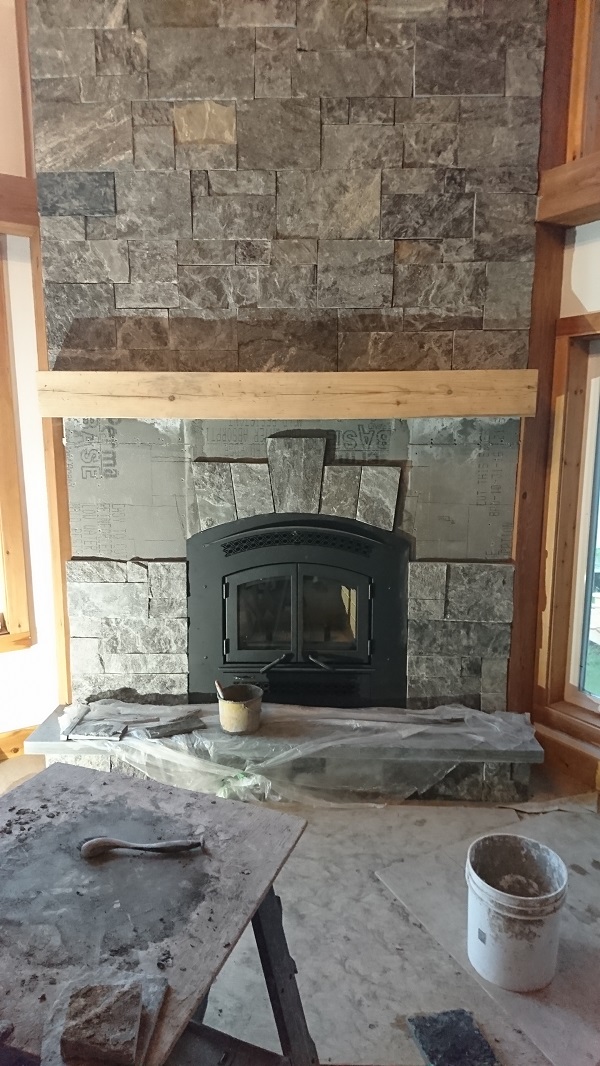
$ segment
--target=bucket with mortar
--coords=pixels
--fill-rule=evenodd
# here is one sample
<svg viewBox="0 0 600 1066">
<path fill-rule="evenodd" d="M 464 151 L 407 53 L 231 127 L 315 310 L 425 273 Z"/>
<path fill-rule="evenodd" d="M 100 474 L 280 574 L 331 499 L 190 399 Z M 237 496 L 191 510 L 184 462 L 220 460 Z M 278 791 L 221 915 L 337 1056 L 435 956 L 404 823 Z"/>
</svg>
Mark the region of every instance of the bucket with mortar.
<svg viewBox="0 0 600 1066">
<path fill-rule="evenodd" d="M 252 684 L 235 684 L 225 687 L 217 686 L 220 726 L 226 732 L 232 734 L 250 734 L 256 732 L 259 728 L 263 693 L 261 688 Z"/>
</svg>

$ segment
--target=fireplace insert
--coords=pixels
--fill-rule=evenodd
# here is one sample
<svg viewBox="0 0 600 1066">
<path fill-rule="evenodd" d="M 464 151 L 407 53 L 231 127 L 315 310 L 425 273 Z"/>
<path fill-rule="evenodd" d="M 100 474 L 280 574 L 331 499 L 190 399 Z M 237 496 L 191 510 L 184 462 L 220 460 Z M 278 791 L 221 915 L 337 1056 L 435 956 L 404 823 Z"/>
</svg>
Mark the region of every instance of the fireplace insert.
<svg viewBox="0 0 600 1066">
<path fill-rule="evenodd" d="M 411 540 L 407 535 L 390 533 L 357 521 L 320 515 L 272 514 L 220 525 L 196 534 L 188 540 L 189 696 L 195 702 L 214 698 L 214 677 L 226 684 L 242 679 L 260 683 L 274 702 L 356 707 L 374 704 L 403 706 L 406 698 L 407 587 Z"/>
</svg>

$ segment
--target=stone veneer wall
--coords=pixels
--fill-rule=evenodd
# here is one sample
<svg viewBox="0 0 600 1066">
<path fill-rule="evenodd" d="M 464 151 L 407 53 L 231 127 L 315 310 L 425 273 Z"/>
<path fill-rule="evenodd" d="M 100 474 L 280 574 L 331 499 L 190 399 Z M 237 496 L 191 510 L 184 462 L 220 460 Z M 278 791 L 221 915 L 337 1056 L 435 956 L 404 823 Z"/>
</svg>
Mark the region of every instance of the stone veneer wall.
<svg viewBox="0 0 600 1066">
<path fill-rule="evenodd" d="M 185 562 L 163 562 L 76 560 L 67 563 L 73 700 L 113 697 L 167 703 L 187 700 L 187 595 Z M 506 710 L 506 678 L 512 615 L 512 565 L 502 564 L 412 562 L 409 573 L 408 707 L 418 709 L 455 701 L 485 711 Z"/>
<path fill-rule="evenodd" d="M 64 368 L 259 370 L 346 370 L 525 366 L 527 356 L 545 8 L 543 0 L 105 0 L 29 0 L 36 150 L 50 357 Z"/>
</svg>

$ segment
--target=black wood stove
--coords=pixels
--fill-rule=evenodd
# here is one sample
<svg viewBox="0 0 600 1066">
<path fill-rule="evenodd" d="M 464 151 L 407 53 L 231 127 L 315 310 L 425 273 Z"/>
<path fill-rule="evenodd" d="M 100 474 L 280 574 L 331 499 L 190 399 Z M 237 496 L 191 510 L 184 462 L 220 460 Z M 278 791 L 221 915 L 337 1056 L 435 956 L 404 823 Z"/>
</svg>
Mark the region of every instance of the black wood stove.
<svg viewBox="0 0 600 1066">
<path fill-rule="evenodd" d="M 188 542 L 189 699 L 195 702 L 214 698 L 214 677 L 227 684 L 237 679 L 252 680 L 264 686 L 273 702 L 331 706 L 405 705 L 406 689 L 408 563 L 412 541 L 407 535 L 387 532 L 354 520 L 307 514 L 272 514 L 220 525 L 192 536 Z"/>
</svg>

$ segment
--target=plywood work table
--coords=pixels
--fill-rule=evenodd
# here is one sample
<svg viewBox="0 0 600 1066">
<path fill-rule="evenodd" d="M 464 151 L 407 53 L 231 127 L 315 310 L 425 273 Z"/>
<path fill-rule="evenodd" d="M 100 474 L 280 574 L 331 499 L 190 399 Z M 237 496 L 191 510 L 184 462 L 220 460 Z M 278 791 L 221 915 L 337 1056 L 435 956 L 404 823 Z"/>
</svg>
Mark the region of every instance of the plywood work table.
<svg viewBox="0 0 600 1066">
<path fill-rule="evenodd" d="M 9 1047 L 24 1054 L 18 1061 L 39 1063 L 44 1023 L 62 986 L 68 981 L 96 982 L 107 976 L 165 975 L 169 988 L 146 1059 L 146 1066 L 228 1063 L 318 1066 L 318 1058 L 308 1031 L 283 930 L 280 903 L 271 885 L 305 829 L 300 819 L 259 807 L 188 792 L 149 781 L 57 764 L 0 798 L 0 1020 L 15 1026 L 0 1053 L 10 1057 Z M 257 1049 L 193 1022 L 176 1051 L 172 1052 L 242 933 L 251 921 L 285 1058 Z M 208 852 L 176 856 L 121 851 L 86 863 L 79 854 L 81 841 L 102 834 L 141 842 L 204 835 Z"/>
</svg>

